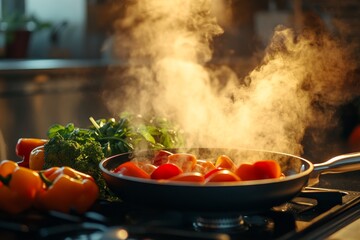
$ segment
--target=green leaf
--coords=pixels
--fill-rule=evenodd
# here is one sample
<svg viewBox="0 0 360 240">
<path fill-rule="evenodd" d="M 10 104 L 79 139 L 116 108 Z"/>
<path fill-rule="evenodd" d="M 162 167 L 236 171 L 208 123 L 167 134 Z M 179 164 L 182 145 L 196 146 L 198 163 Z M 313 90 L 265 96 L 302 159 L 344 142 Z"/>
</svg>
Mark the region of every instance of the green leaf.
<svg viewBox="0 0 360 240">
<path fill-rule="evenodd" d="M 58 124 L 55 124 L 51 126 L 48 130 L 47 135 L 49 138 L 53 138 L 57 133 L 57 132 L 62 131 L 66 128 L 62 125 Z"/>
<path fill-rule="evenodd" d="M 138 129 L 138 131 L 146 140 L 147 141 L 151 143 L 155 144 L 156 142 L 154 138 L 148 130 L 148 128 L 144 126 L 140 126 Z"/>
</svg>

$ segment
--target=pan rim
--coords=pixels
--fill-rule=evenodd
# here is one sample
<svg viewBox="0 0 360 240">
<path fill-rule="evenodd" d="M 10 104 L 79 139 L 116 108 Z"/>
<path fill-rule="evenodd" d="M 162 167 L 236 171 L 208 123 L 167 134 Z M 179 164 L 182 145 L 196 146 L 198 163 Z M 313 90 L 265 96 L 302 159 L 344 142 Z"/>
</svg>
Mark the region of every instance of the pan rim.
<svg viewBox="0 0 360 240">
<path fill-rule="evenodd" d="M 165 180 L 144 179 L 130 176 L 121 175 L 114 173 L 110 170 L 104 166 L 107 162 L 124 155 L 131 154 L 130 152 L 126 153 L 117 154 L 104 159 L 99 163 L 99 168 L 103 173 L 115 178 L 128 181 L 144 184 L 159 185 L 163 185 L 177 187 L 205 188 L 228 187 L 250 186 L 259 185 L 275 184 L 278 183 L 285 182 L 300 178 L 307 176 L 315 169 L 313 163 L 306 159 L 292 154 L 274 151 L 263 150 L 255 149 L 248 149 L 236 148 L 240 150 L 253 151 L 258 151 L 282 155 L 298 159 L 309 166 L 305 170 L 295 174 L 281 178 L 273 179 L 249 180 L 245 181 L 227 182 L 200 183 L 192 182 L 171 181 Z"/>
</svg>

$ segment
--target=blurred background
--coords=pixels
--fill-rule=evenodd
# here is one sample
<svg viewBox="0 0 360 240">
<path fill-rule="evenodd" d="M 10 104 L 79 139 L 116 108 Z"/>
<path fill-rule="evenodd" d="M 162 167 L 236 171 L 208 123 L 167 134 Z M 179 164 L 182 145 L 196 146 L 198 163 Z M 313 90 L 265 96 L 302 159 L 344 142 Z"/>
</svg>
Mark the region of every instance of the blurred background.
<svg viewBox="0 0 360 240">
<path fill-rule="evenodd" d="M 113 117 L 115 113 L 109 111 L 104 102 L 103 90 L 110 86 L 119 71 L 126 67 L 126 51 L 114 54 L 113 43 L 114 25 L 117 19 L 122 17 L 128 0 L 0 0 L 0 144 L 0 158 L 16 159 L 15 146 L 17 139 L 23 137 L 45 138 L 47 129 L 54 123 L 66 124 L 70 122 L 85 127 L 89 125 L 88 117 L 101 118 Z M 356 0 L 231 0 L 213 0 L 219 7 L 217 12 L 219 24 L 224 28 L 224 34 L 214 40 L 213 64 L 226 64 L 235 69 L 240 78 L 245 76 L 258 62 L 273 33 L 275 27 L 280 24 L 299 30 L 306 27 L 316 29 L 320 25 L 328 31 L 352 43 L 360 43 L 360 1 Z M 338 109 L 339 122 L 338 127 L 323 133 L 326 142 L 315 151 L 307 153 L 309 157 L 320 161 L 337 154 L 356 150 L 359 144 L 355 143 L 349 144 L 349 138 L 360 122 L 360 101 L 357 96 L 352 101 Z M 313 148 L 310 133 L 305 136 L 304 145 Z M 359 48 L 354 48 L 354 55 L 359 63 L 360 53 Z M 360 129 L 357 137 L 352 136 L 352 142 L 360 141 Z"/>
</svg>

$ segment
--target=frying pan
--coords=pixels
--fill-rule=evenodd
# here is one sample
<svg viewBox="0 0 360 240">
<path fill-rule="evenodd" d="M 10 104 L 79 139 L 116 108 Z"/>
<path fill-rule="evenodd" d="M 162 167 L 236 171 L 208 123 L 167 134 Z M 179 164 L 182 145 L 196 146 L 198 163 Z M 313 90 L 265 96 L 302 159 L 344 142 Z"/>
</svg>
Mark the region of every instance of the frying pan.
<svg viewBox="0 0 360 240">
<path fill-rule="evenodd" d="M 111 190 L 124 201 L 129 203 L 138 204 L 154 208 L 162 208 L 175 210 L 206 211 L 222 211 L 255 212 L 267 210 L 272 207 L 280 205 L 294 198 L 304 187 L 315 184 L 318 180 L 320 174 L 345 172 L 357 170 L 360 170 L 360 153 L 356 153 L 341 155 L 319 164 L 313 164 L 309 161 L 303 158 L 289 154 L 284 153 L 267 151 L 246 149 L 202 148 L 197 148 L 193 149 L 172 149 L 171 152 L 181 152 L 192 153 L 196 155 L 198 159 L 212 160 L 222 154 L 226 154 L 232 159 L 249 162 L 264 159 L 273 159 L 278 161 L 285 176 L 284 178 L 234 182 L 212 183 L 205 184 L 186 182 L 160 182 L 155 180 L 138 178 L 116 174 L 112 172 L 117 166 L 136 157 L 139 159 L 154 156 L 154 151 L 145 151 L 134 153 L 128 153 L 116 155 L 103 160 L 100 162 L 99 166 L 106 183 Z"/>
</svg>

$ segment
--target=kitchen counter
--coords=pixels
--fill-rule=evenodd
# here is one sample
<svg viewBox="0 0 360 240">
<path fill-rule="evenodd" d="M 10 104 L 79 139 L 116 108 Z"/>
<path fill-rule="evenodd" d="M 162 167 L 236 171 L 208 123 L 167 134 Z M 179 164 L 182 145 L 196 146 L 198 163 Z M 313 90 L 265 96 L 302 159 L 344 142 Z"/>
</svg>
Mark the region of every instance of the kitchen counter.
<svg viewBox="0 0 360 240">
<path fill-rule="evenodd" d="M 326 239 L 329 240 L 352 240 L 359 239 L 360 233 L 360 219 L 357 219 L 352 223 L 342 229 L 337 232 L 336 232 Z"/>
</svg>

